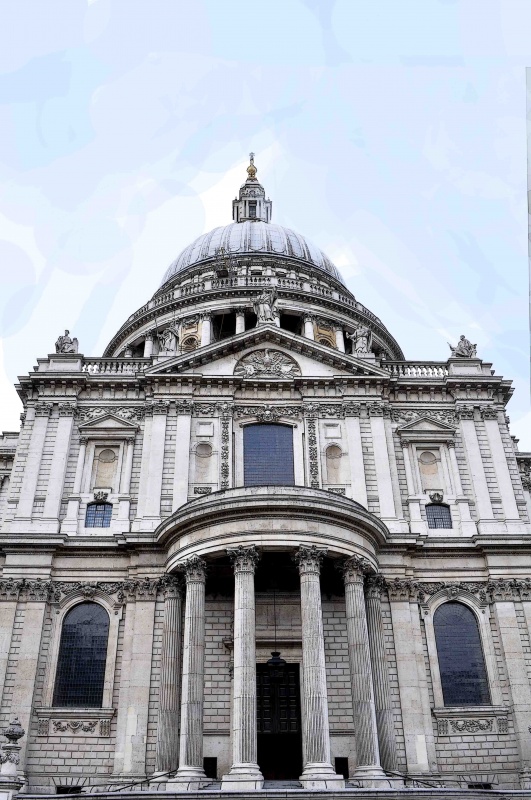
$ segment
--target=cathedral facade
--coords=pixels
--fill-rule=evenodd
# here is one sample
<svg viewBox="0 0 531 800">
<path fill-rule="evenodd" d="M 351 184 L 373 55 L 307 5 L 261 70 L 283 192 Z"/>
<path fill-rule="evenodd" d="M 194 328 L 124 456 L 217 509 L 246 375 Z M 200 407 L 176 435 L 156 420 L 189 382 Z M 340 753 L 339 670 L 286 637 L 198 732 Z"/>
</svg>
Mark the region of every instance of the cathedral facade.
<svg viewBox="0 0 531 800">
<path fill-rule="evenodd" d="M 408 361 L 382 321 L 355 298 L 328 257 L 301 235 L 272 222 L 272 210 L 251 158 L 246 179 L 233 203 L 233 222 L 196 238 L 172 263 L 154 297 L 125 321 L 101 357 L 84 356 L 68 330 L 16 387 L 24 406 L 21 431 L 0 437 L 0 711 L 4 727 L 16 716 L 24 730 L 15 771 L 28 794 L 73 793 L 132 787 L 180 792 L 239 791 L 251 794 L 269 787 L 329 791 L 381 789 L 381 794 L 431 788 L 439 798 L 448 790 L 506 791 L 508 797 L 531 787 L 531 532 L 529 517 L 531 454 L 518 452 L 505 411 L 512 389 L 463 335 L 445 361 Z"/>
</svg>

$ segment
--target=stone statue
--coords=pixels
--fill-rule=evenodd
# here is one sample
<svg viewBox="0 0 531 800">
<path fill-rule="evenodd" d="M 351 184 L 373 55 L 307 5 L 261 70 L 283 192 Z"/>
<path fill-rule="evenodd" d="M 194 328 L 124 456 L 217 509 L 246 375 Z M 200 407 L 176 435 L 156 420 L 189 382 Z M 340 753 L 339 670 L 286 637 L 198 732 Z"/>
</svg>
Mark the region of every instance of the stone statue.
<svg viewBox="0 0 531 800">
<path fill-rule="evenodd" d="M 279 315 L 277 307 L 277 292 L 275 288 L 264 289 L 260 295 L 253 302 L 253 307 L 257 317 L 257 323 L 258 325 L 270 322 L 274 322 Z"/>
<path fill-rule="evenodd" d="M 177 351 L 177 347 L 178 337 L 174 328 L 169 326 L 160 333 L 157 336 L 159 344 L 159 355 L 175 355 Z"/>
<path fill-rule="evenodd" d="M 60 335 L 55 343 L 56 353 L 78 353 L 78 338 L 71 338 L 69 334 L 69 330 L 65 330 L 64 336 Z"/>
<path fill-rule="evenodd" d="M 448 343 L 452 353 L 452 357 L 465 358 L 473 358 L 477 357 L 477 344 L 473 344 L 462 334 L 458 343 L 454 348 L 450 343 Z"/>
<path fill-rule="evenodd" d="M 346 333 L 347 337 L 352 341 L 353 353 L 358 354 L 369 354 L 372 341 L 372 335 L 371 331 L 360 323 L 355 329 L 352 334 Z"/>
</svg>

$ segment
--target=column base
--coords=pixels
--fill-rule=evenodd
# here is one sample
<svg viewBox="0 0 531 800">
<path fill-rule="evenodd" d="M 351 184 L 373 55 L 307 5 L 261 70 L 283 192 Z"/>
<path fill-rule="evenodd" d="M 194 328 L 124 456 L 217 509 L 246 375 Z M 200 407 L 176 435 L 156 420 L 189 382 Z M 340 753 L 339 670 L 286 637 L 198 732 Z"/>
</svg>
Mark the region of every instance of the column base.
<svg viewBox="0 0 531 800">
<path fill-rule="evenodd" d="M 335 773 L 331 764 L 313 762 L 315 763 L 308 763 L 299 779 L 305 789 L 317 790 L 338 789 L 345 789 L 345 780 L 342 776 Z"/>
<path fill-rule="evenodd" d="M 257 764 L 232 765 L 230 772 L 222 777 L 222 783 L 221 787 L 222 791 L 251 791 L 263 789 L 264 780 L 263 776 Z"/>
<path fill-rule="evenodd" d="M 354 782 L 361 788 L 399 788 L 404 786 L 404 781 L 400 777 L 388 776 L 380 766 L 375 765 L 359 766 L 350 779 Z"/>
<path fill-rule="evenodd" d="M 166 784 L 166 791 L 180 792 L 193 791 L 199 790 L 212 781 L 207 778 L 202 768 L 190 766 L 186 766 L 179 769 L 174 777 L 169 779 Z"/>
</svg>

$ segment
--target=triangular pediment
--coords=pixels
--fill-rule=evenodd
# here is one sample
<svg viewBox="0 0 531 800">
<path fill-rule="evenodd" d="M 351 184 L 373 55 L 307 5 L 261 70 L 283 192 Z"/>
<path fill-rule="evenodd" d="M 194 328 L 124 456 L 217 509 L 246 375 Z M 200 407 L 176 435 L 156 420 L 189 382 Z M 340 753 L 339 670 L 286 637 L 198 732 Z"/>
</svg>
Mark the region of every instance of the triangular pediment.
<svg viewBox="0 0 531 800">
<path fill-rule="evenodd" d="M 411 422 L 399 427 L 399 432 L 435 431 L 454 432 L 455 428 L 448 424 L 427 416 L 423 416 Z"/>
<path fill-rule="evenodd" d="M 106 413 L 79 425 L 79 430 L 84 433 L 106 430 L 104 431 L 128 432 L 132 432 L 136 431 L 138 426 L 112 413 Z"/>
<path fill-rule="evenodd" d="M 243 380 L 291 380 L 297 377 L 329 377 L 333 375 L 360 376 L 388 378 L 389 374 L 374 362 L 350 355 L 281 329 L 273 325 L 263 325 L 190 352 L 171 357 L 162 358 L 145 372 L 146 376 L 190 373 L 221 377 L 232 377 Z M 268 357 L 276 360 L 277 372 L 256 368 L 259 361 L 267 363 Z M 253 350 L 258 352 L 254 371 L 251 367 Z"/>
</svg>

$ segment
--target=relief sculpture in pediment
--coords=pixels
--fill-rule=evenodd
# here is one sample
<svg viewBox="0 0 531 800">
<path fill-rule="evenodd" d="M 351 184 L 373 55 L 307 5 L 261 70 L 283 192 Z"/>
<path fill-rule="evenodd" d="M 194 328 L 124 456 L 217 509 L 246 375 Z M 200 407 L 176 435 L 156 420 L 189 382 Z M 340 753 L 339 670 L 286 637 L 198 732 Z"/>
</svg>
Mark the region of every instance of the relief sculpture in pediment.
<svg viewBox="0 0 531 800">
<path fill-rule="evenodd" d="M 282 352 L 267 348 L 254 351 L 241 358 L 235 367 L 234 374 L 245 378 L 292 378 L 300 375 L 301 373 L 299 366 L 294 360 Z"/>
</svg>

